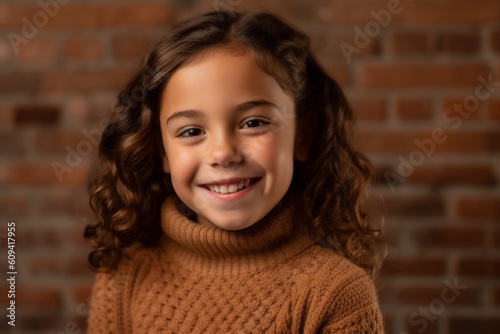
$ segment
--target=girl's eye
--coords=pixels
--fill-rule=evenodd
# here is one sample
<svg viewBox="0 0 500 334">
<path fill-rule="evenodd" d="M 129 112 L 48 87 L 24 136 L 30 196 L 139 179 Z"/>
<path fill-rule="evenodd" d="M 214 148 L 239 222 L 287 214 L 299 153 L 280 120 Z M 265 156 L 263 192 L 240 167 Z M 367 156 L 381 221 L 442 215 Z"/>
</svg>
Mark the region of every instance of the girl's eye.
<svg viewBox="0 0 500 334">
<path fill-rule="evenodd" d="M 252 119 L 247 121 L 246 121 L 243 126 L 243 128 L 252 128 L 262 126 L 269 124 L 269 122 L 259 119 Z"/>
<path fill-rule="evenodd" d="M 198 136 L 202 134 L 202 130 L 201 130 L 197 128 L 188 128 L 184 130 L 180 132 L 179 131 L 178 137 L 193 137 Z"/>
</svg>

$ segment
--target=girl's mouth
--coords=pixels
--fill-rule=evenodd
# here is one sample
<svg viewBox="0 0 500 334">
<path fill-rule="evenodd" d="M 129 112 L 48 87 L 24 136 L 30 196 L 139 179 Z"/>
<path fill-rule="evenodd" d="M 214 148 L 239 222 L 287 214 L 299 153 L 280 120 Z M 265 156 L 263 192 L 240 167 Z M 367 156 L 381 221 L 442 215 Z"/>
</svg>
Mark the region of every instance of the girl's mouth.
<svg viewBox="0 0 500 334">
<path fill-rule="evenodd" d="M 261 178 L 249 178 L 251 179 L 242 180 L 238 182 L 230 184 L 218 184 L 220 185 L 215 184 L 209 185 L 211 184 L 204 185 L 205 188 L 213 192 L 223 194 L 228 194 L 238 192 L 249 187 L 251 185 L 258 181 Z"/>
</svg>

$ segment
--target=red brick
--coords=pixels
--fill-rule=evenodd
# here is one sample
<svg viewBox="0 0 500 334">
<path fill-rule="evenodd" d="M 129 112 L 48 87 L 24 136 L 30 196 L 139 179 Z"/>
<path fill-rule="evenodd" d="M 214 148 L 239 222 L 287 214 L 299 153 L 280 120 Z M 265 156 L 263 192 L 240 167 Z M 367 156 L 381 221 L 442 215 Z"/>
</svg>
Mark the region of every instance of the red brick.
<svg viewBox="0 0 500 334">
<path fill-rule="evenodd" d="M 83 256 L 76 257 L 72 258 L 69 258 L 66 264 L 65 270 L 65 274 L 67 275 L 81 277 L 92 277 L 96 274 L 90 269 L 87 258 L 87 253 Z"/>
<path fill-rule="evenodd" d="M 490 102 L 489 100 L 488 113 L 488 117 L 490 120 L 499 121 L 500 121 L 500 100 L 491 100 Z"/>
<path fill-rule="evenodd" d="M 492 131 L 484 130 L 480 132 L 457 132 L 449 133 L 447 139 L 444 143 L 437 145 L 436 152 L 460 152 L 467 153 L 490 152 L 498 152 L 500 149 L 500 131 Z"/>
<path fill-rule="evenodd" d="M 406 322 L 404 323 L 406 327 L 406 331 L 399 332 L 399 334 L 440 334 L 439 327 L 439 323 L 436 321 L 427 321 L 425 316 L 429 317 L 435 317 L 434 315 L 430 314 L 417 313 L 420 311 L 418 307 L 414 311 L 406 316 Z M 436 319 L 432 318 L 430 319 Z"/>
<path fill-rule="evenodd" d="M 62 304 L 62 298 L 60 293 L 59 288 L 53 287 L 49 287 L 45 285 L 42 287 L 27 286 L 23 285 L 24 286 L 19 286 L 16 290 L 16 303 L 19 303 L 21 307 L 44 307 L 42 308 L 60 307 Z"/>
<path fill-rule="evenodd" d="M 488 165 L 471 165 L 459 166 L 448 165 L 444 166 L 424 166 L 416 167 L 413 173 L 405 179 L 411 183 L 422 184 L 426 184 L 434 186 L 453 185 L 475 185 L 492 186 L 496 184 L 497 180 L 492 166 Z"/>
<path fill-rule="evenodd" d="M 412 121 L 427 120 L 431 119 L 433 114 L 432 105 L 432 101 L 427 99 L 415 98 L 403 98 L 398 100 L 396 106 L 397 110 L 397 114 L 400 119 L 405 120 Z"/>
<path fill-rule="evenodd" d="M 444 293 L 445 298 L 450 298 L 454 295 L 456 296 L 453 302 L 454 306 L 458 304 L 463 305 L 474 305 L 479 303 L 479 291 L 476 289 L 469 286 L 456 294 L 449 290 L 445 281 L 441 284 L 415 286 L 413 285 L 406 285 L 395 288 L 396 301 L 398 305 L 406 304 L 423 305 L 429 307 L 431 303 L 436 300 L 440 301 L 446 304 L 442 297 L 442 293 Z M 448 284 L 454 284 L 453 280 L 448 280 Z M 459 285 L 465 285 L 459 279 L 458 282 Z"/>
<path fill-rule="evenodd" d="M 19 247 L 26 249 L 61 250 L 64 243 L 65 238 L 63 234 L 55 228 L 41 228 L 25 227 L 21 224 L 17 229 L 18 235 L 22 236 L 22 238 L 18 238 L 17 242 Z"/>
<path fill-rule="evenodd" d="M 122 36 L 112 39 L 112 48 L 113 56 L 117 58 L 121 58 L 132 59 L 140 58 L 146 56 L 147 52 L 151 46 L 152 42 L 151 38 L 144 36 Z"/>
<path fill-rule="evenodd" d="M 404 8 L 400 14 L 394 15 L 394 20 L 391 22 L 420 23 L 430 23 L 432 22 L 441 24 L 454 22 L 461 23 L 468 22 L 472 23 L 474 22 L 481 23 L 496 20 L 500 18 L 500 3 L 494 0 L 466 1 L 460 3 L 460 6 L 457 6 L 456 2 L 451 0 L 437 2 L 432 0 L 421 0 L 423 1 L 401 2 Z"/>
<path fill-rule="evenodd" d="M 408 287 L 401 287 L 395 288 L 395 293 L 397 297 L 397 302 L 401 304 L 427 304 L 436 298 L 439 298 L 442 287 L 438 286 L 412 286 Z"/>
<path fill-rule="evenodd" d="M 490 131 L 486 130 L 480 131 L 445 132 L 442 136 L 437 137 L 439 141 L 446 137 L 442 143 L 435 142 L 432 132 L 410 132 L 412 131 L 400 132 L 386 130 L 382 131 L 364 130 L 359 132 L 356 139 L 360 150 L 372 153 L 402 153 L 403 158 L 407 160 L 414 150 L 422 152 L 422 149 L 416 145 L 415 141 L 428 143 L 429 149 L 432 148 L 431 142 L 435 144 L 432 154 L 441 153 L 469 153 L 490 152 L 498 152 L 500 149 L 500 131 Z M 446 129 L 446 124 L 443 124 L 443 129 Z"/>
<path fill-rule="evenodd" d="M 305 31 L 311 37 L 311 47 L 314 53 L 322 64 L 331 65 L 345 64 L 350 62 L 350 60 L 360 56 L 366 56 L 378 54 L 380 53 L 380 42 L 377 36 L 369 39 L 366 44 L 360 46 L 356 44 L 356 33 L 353 25 L 352 27 L 348 27 L 342 32 L 330 33 L 326 33 L 323 31 L 313 30 L 309 32 Z M 348 47 L 354 48 L 355 50 L 351 55 Z"/>
<path fill-rule="evenodd" d="M 427 55 L 431 54 L 435 52 L 437 48 L 437 40 L 436 36 L 423 32 L 394 32 L 390 37 L 390 42 L 391 50 L 394 54 L 401 55 Z"/>
<path fill-rule="evenodd" d="M 473 104 L 464 105 L 467 103 L 470 103 L 468 99 L 466 102 L 464 97 L 457 97 L 453 98 L 449 97 L 443 99 L 441 107 L 443 117 L 448 117 L 450 118 L 456 116 L 460 117 L 464 121 L 471 121 L 478 120 L 480 117 L 481 101 L 476 108 Z"/>
<path fill-rule="evenodd" d="M 0 87 L 0 94 L 6 95 L 15 94 L 35 94 L 38 90 L 40 86 L 43 74 L 39 71 L 14 71 L 10 72 L 5 72 L 1 74 Z"/>
<path fill-rule="evenodd" d="M 386 104 L 384 99 L 378 98 L 352 98 L 349 100 L 357 119 L 361 120 L 380 121 L 386 119 Z"/>
<path fill-rule="evenodd" d="M 494 236 L 494 246 L 496 247 L 500 247 L 500 230 L 496 230 L 498 231 L 495 231 Z"/>
<path fill-rule="evenodd" d="M 392 152 L 401 152 L 408 151 L 412 149 L 412 137 L 408 138 L 407 139 L 408 135 L 404 133 L 398 133 L 386 131 L 378 131 L 362 130 L 364 131 L 359 131 L 358 136 L 356 139 L 360 150 L 367 152 L 385 152 L 383 153 Z"/>
<path fill-rule="evenodd" d="M 490 38 L 491 47 L 495 52 L 496 53 L 500 53 L 500 31 L 495 31 L 491 33 Z"/>
<path fill-rule="evenodd" d="M 458 317 L 451 317 L 449 321 L 449 327 L 450 333 L 457 334 L 469 334 L 473 333 L 488 334 L 498 334 L 498 330 L 500 327 L 500 316 L 494 316 L 488 317 L 482 316 L 478 317 L 466 316 L 468 317 L 462 316 Z"/>
<path fill-rule="evenodd" d="M 81 186 L 84 184 L 86 177 L 86 169 L 81 166 L 77 166 L 76 168 L 71 168 L 72 172 L 69 172 L 62 175 L 63 179 L 63 182 L 59 182 L 55 171 L 50 163 L 40 162 L 28 163 L 23 164 L 19 163 L 15 164 L 3 164 L 0 168 L 0 179 L 5 185 L 14 186 L 36 186 L 59 185 Z"/>
<path fill-rule="evenodd" d="M 12 326 L 9 325 L 7 321 L 3 321 L 5 322 L 0 322 L 0 332 L 3 333 L 7 333 L 11 334 L 8 332 L 12 330 Z M 7 305 L 3 302 L 2 301 L 2 307 L 4 307 L 3 305 Z"/>
<path fill-rule="evenodd" d="M 460 259 L 458 263 L 458 270 L 457 274 L 460 276 L 479 277 L 491 277 L 500 278 L 500 258 L 486 258 L 483 257 L 479 258 L 468 258 Z"/>
<path fill-rule="evenodd" d="M 94 139 L 92 136 L 92 141 L 83 135 L 82 132 L 70 132 L 66 131 L 62 132 L 57 131 L 42 131 L 37 132 L 35 136 L 35 147 L 37 151 L 42 154 L 52 153 L 67 154 L 73 151 L 79 153 L 82 157 L 94 154 L 95 155 L 97 151 L 97 147 L 94 143 Z M 66 148 L 69 146 L 71 151 Z"/>
<path fill-rule="evenodd" d="M 58 192 L 45 195 L 41 198 L 39 198 L 35 206 L 36 213 L 41 216 L 69 216 L 82 219 L 91 216 L 92 212 L 88 202 L 88 195 L 77 195 L 73 194 L 69 191 L 58 191 Z M 53 203 L 57 203 L 57 205 L 53 205 Z"/>
<path fill-rule="evenodd" d="M 458 216 L 462 218 L 473 219 L 489 219 L 496 220 L 500 219 L 500 197 L 490 197 L 480 196 L 482 197 L 470 198 L 472 197 L 461 198 L 457 201 L 456 206 L 456 211 Z"/>
<path fill-rule="evenodd" d="M 385 196 L 385 211 L 388 216 L 402 216 L 423 217 L 440 215 L 444 215 L 444 203 L 443 199 L 435 196 Z"/>
<path fill-rule="evenodd" d="M 89 285 L 82 285 L 84 286 L 79 286 L 75 287 L 72 291 L 73 299 L 78 303 L 82 303 L 89 304 L 90 302 L 91 290 L 91 286 Z"/>
<path fill-rule="evenodd" d="M 102 57 L 103 51 L 102 45 L 100 41 L 95 38 L 79 37 L 72 37 L 74 38 L 69 38 L 65 41 L 64 46 L 65 53 L 68 58 L 72 60 L 79 61 L 92 61 L 100 59 Z"/>
<path fill-rule="evenodd" d="M 14 114 L 15 112 L 15 123 L 21 125 L 57 125 L 59 122 L 61 116 L 59 107 L 55 105 L 20 105 L 15 107 Z"/>
<path fill-rule="evenodd" d="M 172 7 L 168 3 L 123 3 L 101 4 L 96 3 L 84 4 L 68 4 L 60 5 L 56 14 L 50 17 L 46 14 L 40 6 L 19 4 L 0 5 L 0 12 L 6 13 L 0 17 L 0 27 L 5 28 L 22 28 L 24 22 L 21 18 L 26 17 L 29 22 L 34 23 L 38 22 L 39 29 L 52 28 L 66 28 L 81 29 L 85 28 L 124 27 L 160 27 L 172 22 Z M 40 25 L 43 23 L 43 16 L 47 17 L 45 25 Z"/>
<path fill-rule="evenodd" d="M 26 135 L 19 131 L 14 132 L 8 131 L 10 132 L 0 132 L 0 150 L 2 153 L 2 157 L 4 158 L 19 157 L 17 158 L 24 157 L 27 153 L 27 144 Z"/>
<path fill-rule="evenodd" d="M 325 70 L 331 77 L 343 87 L 348 86 L 352 84 L 352 76 L 351 69 L 345 66 L 328 66 Z"/>
<path fill-rule="evenodd" d="M 46 93 L 61 93 L 103 91 L 117 91 L 122 89 L 131 78 L 133 70 L 129 69 L 106 69 L 108 70 L 96 71 L 89 71 L 91 70 L 70 72 L 66 71 L 50 71 L 44 78 L 39 91 Z"/>
<path fill-rule="evenodd" d="M 500 5 L 496 0 L 462 1 L 458 7 L 454 1 L 448 1 L 421 0 L 419 1 L 401 1 L 402 10 L 398 13 L 392 14 L 390 24 L 396 23 L 404 23 L 408 24 L 417 23 L 454 23 L 472 22 L 480 23 L 500 19 Z M 324 6 L 324 11 L 328 11 L 327 14 L 320 17 L 325 21 L 337 24 L 344 23 L 362 23 L 368 21 L 375 20 L 370 11 L 378 12 L 381 10 L 386 10 L 388 2 L 381 0 L 375 1 L 355 1 L 355 7 L 344 2 L 333 1 Z"/>
<path fill-rule="evenodd" d="M 14 113 L 13 109 L 9 106 L 0 106 L 0 127 L 4 127 L 6 128 L 11 127 L 14 123 Z"/>
<path fill-rule="evenodd" d="M 440 257 L 400 257 L 389 257 L 385 260 L 381 272 L 382 277 L 397 276 L 408 276 L 412 277 L 429 276 L 440 276 L 444 274 L 446 270 L 446 262 L 444 258 Z"/>
<path fill-rule="evenodd" d="M 27 272 L 31 275 L 38 277 L 45 275 L 47 276 L 58 275 L 63 275 L 64 272 L 63 267 L 64 267 L 62 258 L 57 258 L 52 255 L 50 257 L 38 258 L 31 259 L 26 261 Z"/>
<path fill-rule="evenodd" d="M 421 231 L 417 231 L 412 234 L 419 247 L 423 249 L 428 249 L 432 248 L 436 249 L 455 248 L 480 248 L 484 246 L 485 232 L 480 228 L 448 226 L 446 227 L 434 228 Z"/>
<path fill-rule="evenodd" d="M 385 314 L 383 314 L 383 319 L 384 333 L 387 334 L 395 334 L 394 330 L 393 332 L 394 324 L 394 319 L 391 315 Z"/>
<path fill-rule="evenodd" d="M 478 33 L 446 33 L 441 36 L 441 49 L 443 52 L 457 54 L 472 54 L 477 53 L 480 49 L 480 37 Z"/>
<path fill-rule="evenodd" d="M 71 123 L 78 124 L 80 128 L 84 128 L 83 124 L 89 124 L 84 127 L 88 132 L 97 130 L 102 132 L 104 130 L 105 122 L 107 122 L 112 112 L 112 108 L 116 101 L 116 97 L 113 99 L 92 100 L 88 98 L 80 97 L 74 97 L 69 100 L 67 107 L 68 118 Z"/>
<path fill-rule="evenodd" d="M 0 195 L 0 207 L 1 217 L 10 220 L 15 220 L 28 215 L 30 207 L 30 199 L 25 195 L 12 194 L 8 194 Z"/>
<path fill-rule="evenodd" d="M 10 41 L 6 38 L 2 39 L 4 40 L 0 40 L 0 63 L 5 63 L 5 64 L 9 63 L 12 59 L 14 54 L 14 50 L 11 45 Z"/>
<path fill-rule="evenodd" d="M 498 286 L 493 288 L 492 299 L 494 305 L 496 305 L 500 306 L 500 286 Z"/>
<path fill-rule="evenodd" d="M 296 2 L 286 2 L 286 10 L 283 10 L 284 1 L 263 1 L 258 3 L 250 1 L 244 1 L 238 0 L 234 1 L 220 0 L 215 1 L 212 1 L 200 3 L 200 5 L 195 7 L 203 12 L 216 10 L 217 11 L 227 9 L 241 11 L 252 10 L 262 10 L 272 12 L 282 11 L 282 15 L 283 19 L 288 20 L 294 19 L 299 20 L 307 20 L 317 14 L 317 6 L 311 6 L 311 4 L 298 1 Z"/>
<path fill-rule="evenodd" d="M 498 83 L 500 80 L 500 66 L 499 64 L 495 64 L 492 66 L 493 68 L 491 75 L 492 80 L 494 81 L 496 86 L 498 87 Z M 493 87 L 493 89 L 496 93 L 498 88 L 495 88 L 497 87 Z M 488 77 L 484 77 L 482 78 L 486 78 Z M 491 87 L 490 88 L 491 90 Z"/>
<path fill-rule="evenodd" d="M 477 86 L 479 75 L 487 76 L 489 72 L 488 68 L 484 65 L 480 64 L 472 64 L 468 63 L 460 64 L 403 64 L 399 65 L 370 63 L 372 64 L 361 64 L 359 69 L 360 71 L 360 86 L 367 88 L 403 88 L 418 87 L 422 88 L 439 87 Z"/>
<path fill-rule="evenodd" d="M 31 312 L 27 311 L 28 312 L 18 312 L 16 319 L 16 328 L 18 328 L 20 332 L 25 333 L 42 332 L 47 333 L 52 333 L 55 328 L 59 328 L 64 329 L 65 324 L 67 321 L 67 319 L 61 319 L 61 310 L 57 309 L 46 309 L 41 306 L 36 309 L 31 310 Z"/>
<path fill-rule="evenodd" d="M 2 284 L 0 286 L 0 294 L 2 297 L 3 298 L 8 294 L 9 288 L 9 284 L 6 283 L 8 282 L 2 282 Z M 5 300 L 4 298 L 3 300 L 2 298 L 2 303 Z"/>
<path fill-rule="evenodd" d="M 350 35 L 344 34 L 342 36 L 339 34 L 332 36 L 320 32 L 318 31 L 313 30 L 309 31 L 304 31 L 309 35 L 311 45 L 311 49 L 316 56 L 321 64 L 329 64 L 329 59 L 334 52 L 337 56 L 343 54 L 339 48 L 332 49 L 332 44 L 330 44 L 333 40 L 333 43 L 340 43 L 342 39 L 344 41 L 350 41 Z"/>
<path fill-rule="evenodd" d="M 73 317 L 72 320 L 75 324 L 76 322 L 76 328 L 82 330 L 82 333 L 88 333 L 87 330 L 88 323 L 87 322 L 87 318 L 89 318 L 85 315 L 83 316 L 79 316 L 78 313 L 77 314 L 77 316 Z M 81 309 L 79 308 L 75 310 L 77 311 L 75 312 L 80 312 L 80 313 L 85 312 L 90 312 L 85 308 Z"/>
<path fill-rule="evenodd" d="M 42 63 L 46 64 L 53 63 L 57 60 L 59 51 L 56 41 L 49 39 L 34 39 L 24 44 L 20 44 L 16 56 L 17 59 L 24 62 L 37 63 Z"/>
</svg>

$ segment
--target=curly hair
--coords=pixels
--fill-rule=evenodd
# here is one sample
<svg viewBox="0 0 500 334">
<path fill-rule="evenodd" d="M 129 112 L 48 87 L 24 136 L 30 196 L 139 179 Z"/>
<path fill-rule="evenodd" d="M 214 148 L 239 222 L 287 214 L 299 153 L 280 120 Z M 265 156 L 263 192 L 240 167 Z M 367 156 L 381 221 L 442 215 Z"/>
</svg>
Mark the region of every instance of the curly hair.
<svg viewBox="0 0 500 334">
<path fill-rule="evenodd" d="M 292 186 L 302 194 L 307 214 L 312 222 L 308 226 L 309 234 L 323 246 L 334 249 L 374 277 L 380 268 L 383 256 L 380 250 L 379 230 L 373 228 L 363 206 L 364 195 L 372 180 L 373 169 L 367 159 L 354 149 L 352 142 L 354 118 L 353 113 L 339 85 L 323 70 L 312 53 L 309 38 L 271 14 L 258 12 L 217 11 L 198 16 L 178 24 L 155 45 L 141 70 L 120 94 L 112 117 L 101 138 L 98 160 L 92 173 L 89 185 L 91 207 L 100 220 L 86 227 L 85 236 L 95 248 L 88 257 L 91 268 L 108 270 L 116 267 L 126 248 L 136 244 L 155 247 L 161 239 L 160 208 L 166 197 L 175 194 L 170 179 L 162 170 L 161 156 L 164 155 L 159 124 L 159 108 L 162 92 L 168 80 L 176 70 L 204 52 L 222 47 L 236 46 L 251 53 L 262 70 L 271 75 L 287 94 L 293 96 L 298 122 L 309 122 L 315 129 L 308 159 L 304 162 L 295 162 Z"/>
</svg>

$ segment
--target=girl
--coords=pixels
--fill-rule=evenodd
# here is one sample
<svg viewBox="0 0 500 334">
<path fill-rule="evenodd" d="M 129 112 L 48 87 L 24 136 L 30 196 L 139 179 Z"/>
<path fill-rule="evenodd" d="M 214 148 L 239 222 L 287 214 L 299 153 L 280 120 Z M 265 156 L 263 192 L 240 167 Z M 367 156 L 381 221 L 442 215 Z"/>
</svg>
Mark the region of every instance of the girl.
<svg viewBox="0 0 500 334">
<path fill-rule="evenodd" d="M 87 227 L 85 235 L 95 248 L 89 256 L 90 265 L 98 271 L 92 295 L 92 305 L 88 333 L 382 333 L 382 323 L 372 280 L 381 263 L 376 230 L 372 229 L 361 206 L 361 198 L 370 181 L 372 170 L 367 160 L 354 150 L 351 143 L 353 115 L 339 86 L 322 69 L 311 52 L 308 38 L 270 14 L 225 11 L 206 14 L 179 24 L 153 48 L 145 66 L 120 95 L 116 111 L 101 140 L 98 162 L 90 183 L 91 205 L 101 221 Z"/>
</svg>

